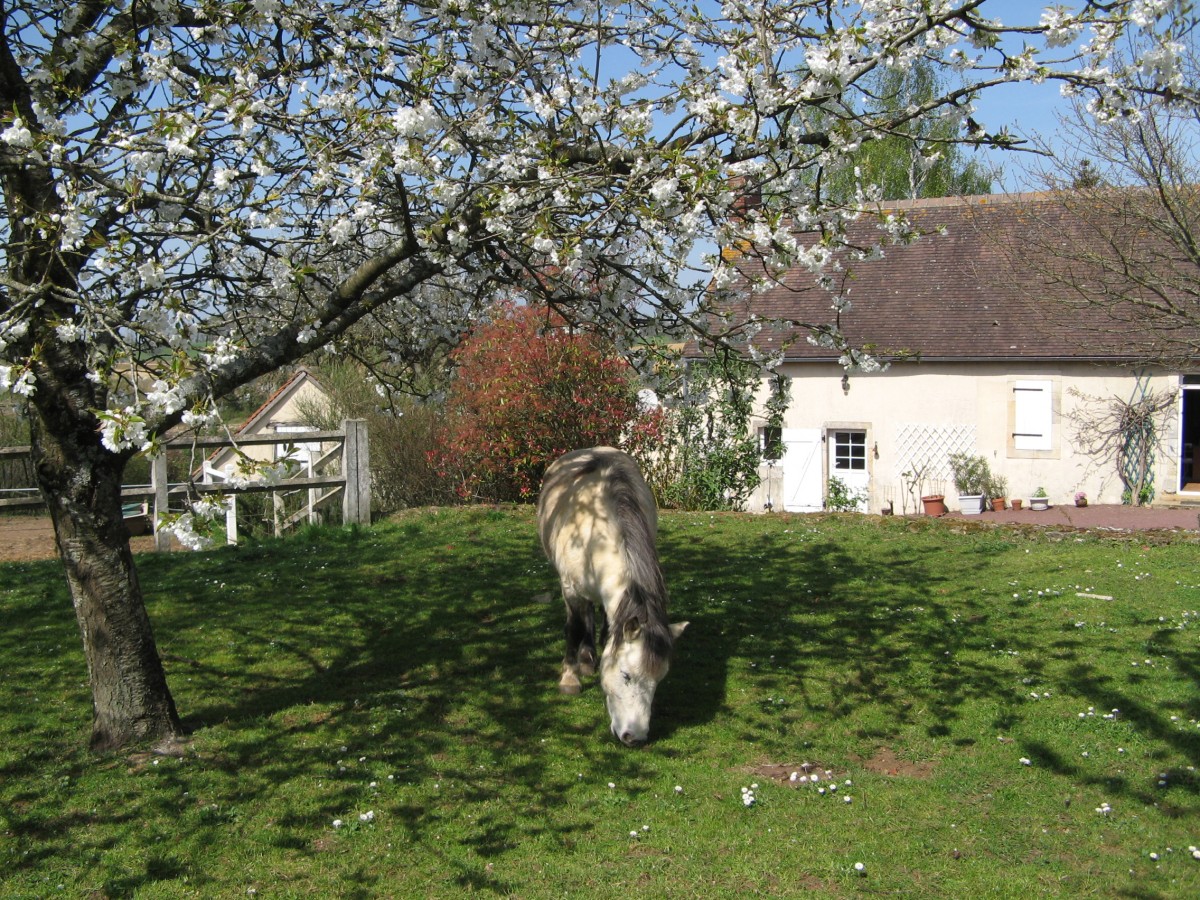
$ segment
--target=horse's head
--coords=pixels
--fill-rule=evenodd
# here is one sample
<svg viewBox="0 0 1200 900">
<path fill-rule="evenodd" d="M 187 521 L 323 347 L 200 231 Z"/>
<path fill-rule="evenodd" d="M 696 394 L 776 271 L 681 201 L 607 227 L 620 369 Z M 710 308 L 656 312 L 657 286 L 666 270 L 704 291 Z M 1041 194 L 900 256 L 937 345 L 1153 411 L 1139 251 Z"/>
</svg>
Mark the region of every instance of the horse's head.
<svg viewBox="0 0 1200 900">
<path fill-rule="evenodd" d="M 658 684 L 668 673 L 670 643 L 666 644 L 668 652 L 662 652 L 635 617 L 623 622 L 620 635 L 611 635 L 601 659 L 600 683 L 604 692 L 613 734 L 627 746 L 639 746 L 648 740 L 652 702 Z M 685 630 L 688 622 L 668 625 L 671 644 Z"/>
</svg>

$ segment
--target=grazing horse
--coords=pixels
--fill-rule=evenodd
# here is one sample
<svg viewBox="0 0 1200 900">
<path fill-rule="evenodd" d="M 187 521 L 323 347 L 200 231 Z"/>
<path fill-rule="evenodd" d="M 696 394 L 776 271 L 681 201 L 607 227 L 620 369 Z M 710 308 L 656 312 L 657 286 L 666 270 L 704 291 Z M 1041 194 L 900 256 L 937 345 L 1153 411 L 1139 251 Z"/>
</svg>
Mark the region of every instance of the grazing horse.
<svg viewBox="0 0 1200 900">
<path fill-rule="evenodd" d="M 659 682 L 667 675 L 673 643 L 689 623 L 667 624 L 667 595 L 656 549 L 657 513 L 653 497 L 631 456 L 613 448 L 600 447 L 569 452 L 547 468 L 538 503 L 538 529 L 542 547 L 559 575 L 567 613 L 566 649 L 559 689 L 566 694 L 581 692 L 581 678 L 596 671 L 594 602 L 602 603 L 608 627 L 599 669 L 613 734 L 627 746 L 637 746 L 647 741 L 653 696 Z"/>
</svg>

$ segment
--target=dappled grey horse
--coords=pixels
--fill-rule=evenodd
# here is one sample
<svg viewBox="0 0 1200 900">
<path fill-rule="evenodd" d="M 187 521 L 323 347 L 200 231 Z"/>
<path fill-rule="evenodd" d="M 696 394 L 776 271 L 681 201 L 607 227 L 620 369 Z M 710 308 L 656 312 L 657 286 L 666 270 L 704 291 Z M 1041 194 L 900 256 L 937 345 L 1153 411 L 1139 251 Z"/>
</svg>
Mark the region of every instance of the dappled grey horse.
<svg viewBox="0 0 1200 900">
<path fill-rule="evenodd" d="M 657 512 L 652 495 L 632 457 L 612 447 L 599 447 L 567 453 L 547 468 L 538 503 L 538 530 L 543 549 L 559 575 L 567 612 L 566 648 L 559 688 L 566 694 L 581 692 L 581 677 L 596 672 L 594 602 L 602 604 L 608 625 L 605 647 L 599 663 L 600 679 L 614 735 L 628 746 L 638 746 L 648 739 L 652 701 L 658 684 L 667 674 L 674 642 L 689 623 L 667 624 L 667 594 L 656 550 Z"/>
</svg>

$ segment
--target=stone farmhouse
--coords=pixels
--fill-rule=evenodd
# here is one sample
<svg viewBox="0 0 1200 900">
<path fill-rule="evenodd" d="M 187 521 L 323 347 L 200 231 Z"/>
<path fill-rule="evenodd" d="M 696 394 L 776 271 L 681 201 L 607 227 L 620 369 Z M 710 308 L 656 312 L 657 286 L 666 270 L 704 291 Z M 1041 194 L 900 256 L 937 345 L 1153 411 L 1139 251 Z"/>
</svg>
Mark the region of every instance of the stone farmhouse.
<svg viewBox="0 0 1200 900">
<path fill-rule="evenodd" d="M 833 477 L 860 496 L 860 510 L 875 512 L 921 512 L 920 497 L 940 493 L 953 511 L 958 500 L 948 463 L 951 452 L 983 455 L 992 472 L 1007 479 L 1007 497 L 1028 500 L 1042 487 L 1052 504 L 1073 503 L 1079 491 L 1095 504 L 1130 500 L 1116 463 L 1095 448 L 1103 412 L 1117 404 L 1167 392 L 1177 401 L 1159 417 L 1144 498 L 1156 503 L 1200 501 L 1200 361 L 1163 362 L 1164 328 L 1133 305 L 1099 308 L 1084 302 L 1075 280 L 1057 277 L 1069 263 L 1045 256 L 1057 241 L 1077 243 L 1087 236 L 1052 194 L 980 196 L 894 203 L 880 213 L 902 213 L 926 235 L 911 244 L 887 246 L 881 259 L 857 260 L 843 250 L 835 284 L 818 286 L 809 270 L 798 268 L 739 302 L 734 315 L 816 324 L 833 322 L 832 298 L 838 294 L 852 301 L 840 324 L 852 346 L 870 346 L 882 356 L 910 354 L 880 372 L 845 375 L 836 351 L 811 344 L 804 328 L 765 329 L 753 340 L 764 351 L 784 349 L 779 375 L 789 383 L 791 400 L 782 431 L 782 456 L 762 463 L 763 484 L 747 506 L 752 510 L 814 511 L 822 509 Z M 880 217 L 864 216 L 852 225 L 849 238 L 865 247 L 878 240 Z M 754 277 L 756 262 L 735 252 L 743 278 Z M 1027 240 L 1035 227 L 1041 240 Z"/>
</svg>

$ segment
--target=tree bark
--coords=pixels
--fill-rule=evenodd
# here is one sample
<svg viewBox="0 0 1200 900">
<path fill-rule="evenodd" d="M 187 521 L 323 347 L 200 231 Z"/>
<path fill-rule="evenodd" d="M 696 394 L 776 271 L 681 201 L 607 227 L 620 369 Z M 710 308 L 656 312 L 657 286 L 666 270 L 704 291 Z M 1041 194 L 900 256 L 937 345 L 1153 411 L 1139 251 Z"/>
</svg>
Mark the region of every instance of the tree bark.
<svg viewBox="0 0 1200 900">
<path fill-rule="evenodd" d="M 35 396 L 31 411 L 31 444 L 40 487 L 50 509 L 59 556 L 63 564 L 85 652 L 93 701 L 92 750 L 103 751 L 179 737 L 183 731 L 157 650 L 129 545 L 129 532 L 123 521 L 120 491 L 126 458 L 103 448 L 96 428 L 87 429 L 87 420 L 67 424 L 68 416 L 54 416 L 55 405 Z"/>
</svg>

